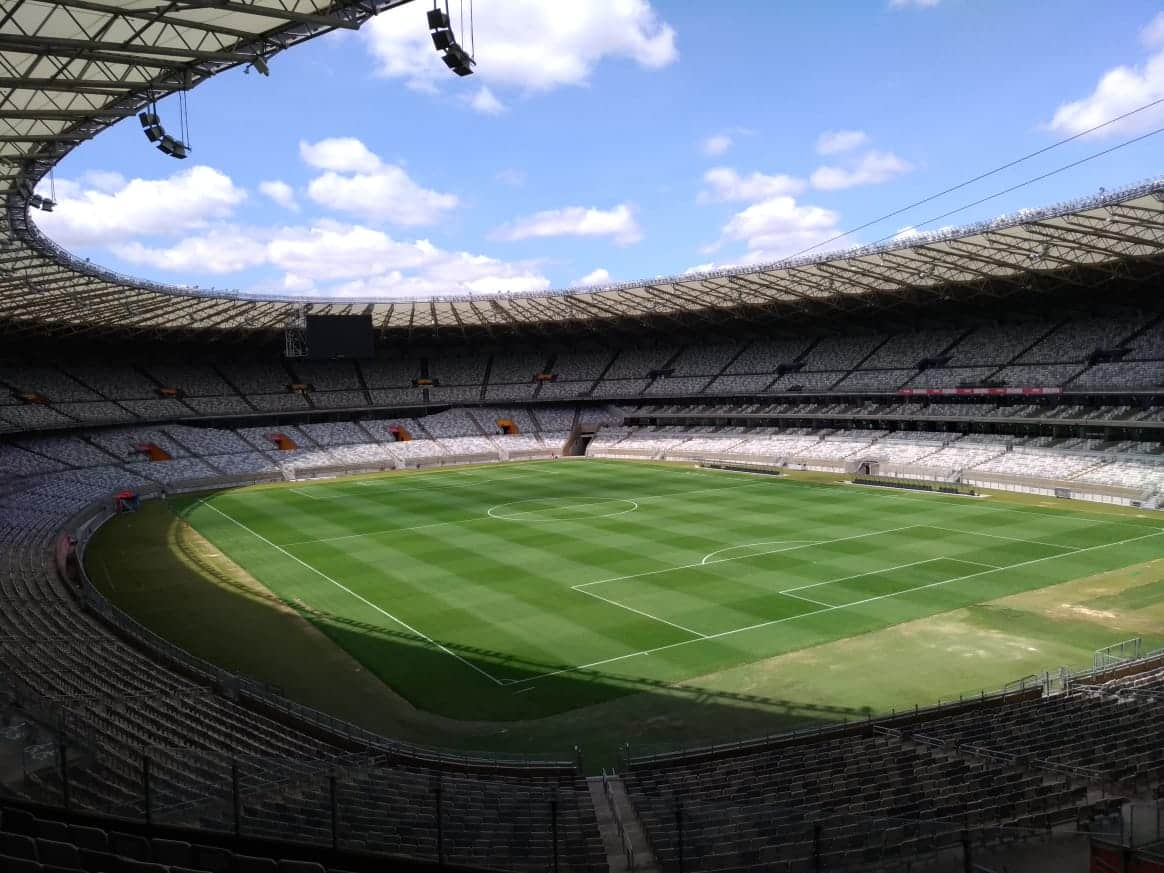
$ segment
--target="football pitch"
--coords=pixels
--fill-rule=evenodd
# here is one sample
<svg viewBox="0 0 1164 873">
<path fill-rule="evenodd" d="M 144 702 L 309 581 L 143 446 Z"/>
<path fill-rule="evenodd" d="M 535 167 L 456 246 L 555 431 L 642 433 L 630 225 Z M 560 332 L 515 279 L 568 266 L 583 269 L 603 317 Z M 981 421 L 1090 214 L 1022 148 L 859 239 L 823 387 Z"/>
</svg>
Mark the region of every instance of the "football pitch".
<svg viewBox="0 0 1164 873">
<path fill-rule="evenodd" d="M 519 463 L 243 489 L 175 501 L 175 509 L 211 544 L 417 708 L 460 719 L 506 720 L 538 718 L 960 608 L 1164 557 L 1164 519 L 1153 515 L 1113 514 L 1099 507 L 1031 505 L 633 462 L 580 460 Z"/>
</svg>

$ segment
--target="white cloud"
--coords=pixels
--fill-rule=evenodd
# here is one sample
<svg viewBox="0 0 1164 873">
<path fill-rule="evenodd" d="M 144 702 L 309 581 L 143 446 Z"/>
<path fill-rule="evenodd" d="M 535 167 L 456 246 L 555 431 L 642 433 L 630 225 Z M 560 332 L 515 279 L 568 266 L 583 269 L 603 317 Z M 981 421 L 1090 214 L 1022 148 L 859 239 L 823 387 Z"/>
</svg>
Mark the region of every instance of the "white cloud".
<svg viewBox="0 0 1164 873">
<path fill-rule="evenodd" d="M 266 250 L 263 243 L 236 227 L 224 226 L 213 229 L 204 235 L 188 237 L 169 247 L 149 247 L 137 240 L 109 245 L 110 250 L 124 261 L 176 273 L 191 272 L 222 274 L 237 272 L 266 262 Z"/>
<path fill-rule="evenodd" d="M 324 139 L 314 143 L 300 141 L 299 148 L 301 159 L 310 166 L 320 169 L 338 172 L 373 172 L 381 166 L 381 160 L 360 140 L 353 137 L 336 137 Z"/>
<path fill-rule="evenodd" d="M 641 240 L 643 235 L 628 204 L 620 204 L 608 210 L 576 206 L 544 211 L 520 218 L 496 229 L 492 234 L 493 238 L 508 241 L 561 236 L 610 236 L 617 245 L 628 245 Z"/>
<path fill-rule="evenodd" d="M 1048 126 L 1051 130 L 1061 134 L 1074 135 L 1090 129 L 1150 102 L 1164 97 L 1164 51 L 1151 56 L 1142 67 L 1119 66 L 1104 73 L 1091 94 L 1077 101 L 1062 104 L 1056 111 Z M 1164 108 L 1157 106 L 1117 123 L 1112 124 L 1093 134 L 1096 138 L 1139 132 L 1157 126 L 1164 117 Z M 1149 27 L 1148 31 L 1155 31 L 1162 17 L 1158 16 Z"/>
<path fill-rule="evenodd" d="M 328 171 L 308 183 L 307 194 L 315 202 L 335 211 L 351 213 L 372 221 L 385 221 L 404 226 L 436 224 L 447 211 L 457 207 L 458 199 L 455 195 L 427 189 L 419 185 L 399 166 L 385 163 L 359 140 L 354 138 L 333 138 L 314 143 L 300 142 L 300 154 L 308 164 Z"/>
<path fill-rule="evenodd" d="M 495 95 L 487 86 L 482 86 L 468 101 L 470 106 L 477 112 L 488 115 L 499 115 L 506 111 L 507 107 Z"/>
<path fill-rule="evenodd" d="M 227 273 L 258 266 L 274 267 L 284 274 L 277 284 L 267 291 L 330 296 L 419 296 L 437 294 L 540 290 L 549 287 L 549 281 L 532 263 L 509 263 L 483 255 L 442 250 L 427 240 L 400 241 L 377 229 L 322 220 L 311 225 L 273 228 L 221 227 L 200 236 L 184 239 L 172 246 L 152 248 L 136 243 L 116 247 L 115 252 L 127 261 L 181 274 L 193 272 Z"/>
<path fill-rule="evenodd" d="M 123 175 L 114 171 L 92 170 L 84 173 L 81 178 L 81 183 L 85 186 L 107 193 L 113 193 L 127 185 Z"/>
<path fill-rule="evenodd" d="M 280 180 L 262 181 L 258 187 L 261 192 L 278 205 L 286 209 L 298 212 L 300 207 L 296 200 L 294 190 L 288 183 Z"/>
<path fill-rule="evenodd" d="M 141 235 L 176 236 L 208 225 L 210 221 L 228 218 L 236 206 L 246 198 L 246 192 L 220 171 L 204 165 L 196 165 L 163 179 L 134 179 L 127 181 L 113 174 L 86 174 L 90 186 L 70 180 L 56 180 L 58 202 L 55 211 L 37 215 L 37 223 L 51 238 L 67 247 L 110 243 Z"/>
<path fill-rule="evenodd" d="M 604 268 L 598 268 L 575 280 L 574 285 L 578 287 L 609 284 L 611 277 L 609 271 Z"/>
<path fill-rule="evenodd" d="M 747 263 L 778 260 L 822 242 L 838 233 L 839 214 L 834 211 L 819 207 L 798 205 L 792 196 L 780 196 L 754 204 L 733 216 L 723 229 L 724 239 L 744 241 L 750 250 L 744 259 Z"/>
<path fill-rule="evenodd" d="M 718 134 L 707 138 L 701 144 L 701 150 L 705 155 L 712 156 L 718 156 L 723 154 L 732 146 L 733 142 L 732 137 L 726 134 Z"/>
<path fill-rule="evenodd" d="M 516 87 L 526 91 L 548 91 L 561 86 L 585 84 L 596 65 L 606 58 L 626 58 L 647 69 L 658 69 L 676 61 L 675 31 L 658 17 L 648 0 L 593 0 L 571 3 L 548 3 L 543 0 L 508 0 L 494 4 L 475 21 L 477 70 L 474 78 L 496 85 Z M 453 77 L 432 45 L 423 9 L 409 6 L 373 18 L 361 31 L 382 75 L 405 79 L 411 88 L 432 92 Z M 462 46 L 469 42 L 454 21 Z"/>
<path fill-rule="evenodd" d="M 844 189 L 862 185 L 879 184 L 912 170 L 912 165 L 892 153 L 874 151 L 866 153 L 854 167 L 848 168 L 833 166 L 822 166 L 812 173 L 810 180 L 814 188 L 828 191 Z"/>
<path fill-rule="evenodd" d="M 1143 45 L 1150 49 L 1164 46 L 1164 12 L 1160 12 L 1140 32 L 1140 39 Z"/>
<path fill-rule="evenodd" d="M 755 172 L 745 177 L 732 168 L 718 167 L 708 170 L 704 175 L 703 180 L 707 187 L 698 194 L 697 203 L 737 201 L 752 202 L 779 196 L 801 193 L 806 186 L 804 181 L 787 175 L 768 175 Z"/>
<path fill-rule="evenodd" d="M 373 174 L 342 175 L 331 171 L 312 180 L 307 187 L 308 196 L 318 204 L 339 212 L 353 213 L 370 220 L 384 221 L 403 226 L 431 225 L 438 222 L 445 213 L 458 205 L 458 199 L 455 195 L 433 191 L 419 186 L 399 166 L 385 165 Z"/>
<path fill-rule="evenodd" d="M 865 131 L 855 130 L 840 130 L 836 131 L 826 131 L 819 136 L 816 146 L 817 153 L 823 155 L 830 155 L 852 150 L 867 143 L 869 138 Z"/>
<path fill-rule="evenodd" d="M 511 187 L 520 187 L 524 185 L 526 180 L 526 176 L 525 172 L 515 168 L 506 168 L 497 172 L 494 177 L 498 182 Z"/>
<path fill-rule="evenodd" d="M 890 0 L 889 5 L 891 9 L 897 9 L 914 8 L 923 9 L 936 7 L 942 0 Z"/>
</svg>

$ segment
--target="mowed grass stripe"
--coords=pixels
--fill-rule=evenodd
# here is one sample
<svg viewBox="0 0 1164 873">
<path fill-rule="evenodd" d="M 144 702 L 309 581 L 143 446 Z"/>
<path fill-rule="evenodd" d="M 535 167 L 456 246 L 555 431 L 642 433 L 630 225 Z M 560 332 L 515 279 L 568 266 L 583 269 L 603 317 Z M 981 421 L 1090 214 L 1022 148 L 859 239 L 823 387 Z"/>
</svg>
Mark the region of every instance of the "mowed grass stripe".
<svg viewBox="0 0 1164 873">
<path fill-rule="evenodd" d="M 604 604 L 579 600 L 563 610 L 561 585 L 555 584 L 553 556 L 542 549 L 534 550 L 501 536 L 450 529 L 438 529 L 410 543 L 374 543 L 355 553 L 334 545 L 301 547 L 296 551 L 318 565 L 333 568 L 370 599 L 385 598 L 406 619 L 422 627 L 441 627 L 442 639 L 526 661 L 561 663 L 612 644 L 625 651 L 634 651 L 645 636 L 664 642 L 680 638 L 674 629 L 660 634 L 648 621 Z M 597 538 L 588 545 L 592 554 L 603 546 Z"/>
<path fill-rule="evenodd" d="M 904 501 L 896 493 L 628 463 L 589 461 L 503 465 L 476 469 L 456 480 L 447 471 L 305 485 L 314 494 L 342 499 L 314 500 L 278 487 L 223 493 L 210 500 L 276 545 L 286 556 L 220 523 L 203 507 L 188 514 L 201 532 L 417 706 L 471 719 L 531 717 L 596 702 L 644 686 L 666 683 L 970 603 L 1156 557 L 1160 547 L 1149 540 L 993 574 L 988 566 L 1063 554 L 1083 543 L 1106 543 L 1158 528 L 1097 515 L 1055 511 L 1022 516 L 986 502 L 940 498 Z M 701 566 L 689 579 L 639 585 L 643 578 L 594 589 L 614 604 L 572 590 L 573 585 L 670 569 L 690 564 Z M 488 508 L 509 501 L 540 501 L 561 506 L 552 520 L 490 518 Z M 779 591 L 867 571 L 884 575 L 840 593 L 802 592 L 828 608 Z M 570 502 L 638 500 L 638 510 L 612 518 L 571 517 Z M 416 629 L 412 634 L 286 557 L 295 557 Z M 793 551 L 756 555 L 749 542 L 795 540 Z M 923 588 L 943 566 L 945 577 L 971 576 L 967 582 Z M 892 596 L 848 606 L 849 597 L 892 588 Z M 934 568 L 897 576 L 889 568 L 917 562 Z M 847 537 L 900 529 L 870 542 Z M 712 552 L 739 560 L 700 564 Z M 536 681 L 537 690 L 514 697 L 511 692 Z M 682 628 L 714 636 L 703 642 Z M 446 649 L 478 670 L 456 664 Z M 424 480 L 443 482 L 426 492 Z M 461 489 L 442 483 L 473 482 Z M 500 689 L 481 672 L 506 684 Z"/>
<path fill-rule="evenodd" d="M 711 654 L 711 662 L 718 665 L 720 655 L 731 652 L 735 646 L 727 640 L 758 632 L 802 618 L 805 626 L 798 629 L 801 642 L 815 637 L 825 625 L 820 619 L 831 622 L 830 616 L 838 616 L 852 628 L 851 635 L 882 625 L 872 609 L 855 612 L 843 612 L 872 604 L 893 603 L 893 599 L 903 594 L 930 592 L 915 601 L 920 609 L 916 616 L 912 610 L 906 619 L 891 614 L 890 621 L 902 621 L 939 611 L 944 611 L 965 605 L 964 596 L 951 589 L 941 590 L 940 586 L 996 573 L 1000 570 L 988 569 L 976 573 L 954 577 L 891 593 L 870 596 L 864 600 L 825 607 L 725 631 L 704 637 L 603 660 L 528 678 L 524 682 L 537 682 L 567 673 L 605 668 L 643 656 L 662 657 L 680 667 L 692 658 L 703 660 L 699 655 L 692 656 L 689 651 L 677 652 L 681 647 L 689 650 L 695 644 L 723 643 L 720 652 Z M 1133 543 L 1161 536 L 1164 532 L 1153 532 L 1121 541 L 1079 550 L 1085 552 L 1128 546 Z M 1028 565 L 1064 556 L 1030 559 Z M 985 599 L 992 599 L 1002 594 L 994 593 Z M 620 673 L 623 668 L 619 667 L 611 672 Z M 976 597 L 966 602 L 976 602 Z"/>
</svg>

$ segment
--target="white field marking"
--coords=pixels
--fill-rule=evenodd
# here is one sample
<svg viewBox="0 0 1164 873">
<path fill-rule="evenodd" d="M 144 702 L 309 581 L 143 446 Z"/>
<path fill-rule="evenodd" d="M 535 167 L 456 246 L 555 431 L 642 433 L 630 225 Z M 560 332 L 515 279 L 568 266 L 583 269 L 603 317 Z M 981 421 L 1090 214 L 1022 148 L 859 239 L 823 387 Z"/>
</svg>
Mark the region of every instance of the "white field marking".
<svg viewBox="0 0 1164 873">
<path fill-rule="evenodd" d="M 794 592 L 812 589 L 818 587 L 884 573 L 947 559 L 939 557 L 911 562 L 843 577 L 836 578 L 799 586 L 781 590 L 777 593 L 785 595 L 790 595 Z"/>
<path fill-rule="evenodd" d="M 378 612 L 405 629 L 446 653 L 498 685 L 503 684 L 501 680 L 464 658 L 366 598 L 276 544 L 212 504 L 207 502 L 206 506 L 261 541 L 320 577 Z"/>
<path fill-rule="evenodd" d="M 703 557 L 699 564 L 706 564 L 716 555 L 733 550 L 747 548 L 751 546 L 768 545 L 790 545 L 810 543 L 817 543 L 820 541 L 812 541 L 800 539 L 790 539 L 788 540 L 762 541 L 740 544 L 723 548 L 709 553 Z M 758 554 L 766 554 L 771 553 L 766 551 Z"/>
<path fill-rule="evenodd" d="M 303 496 L 309 499 L 315 500 L 319 500 L 334 499 L 332 498 L 323 498 L 312 494 L 307 490 L 299 488 L 291 488 L 290 491 Z"/>
<path fill-rule="evenodd" d="M 572 589 L 605 602 L 612 605 L 638 614 L 654 621 L 665 624 L 704 639 L 707 635 L 700 632 L 659 617 L 636 608 L 602 596 L 587 590 L 576 588 Z"/>
<path fill-rule="evenodd" d="M 829 540 L 814 542 L 806 542 L 805 544 L 763 552 L 754 553 L 734 558 L 722 558 L 710 561 L 680 565 L 632 574 L 601 579 L 572 586 L 572 588 L 579 589 L 606 583 L 666 573 L 679 570 L 731 562 L 764 555 L 798 550 L 818 545 L 824 545 L 902 531 L 925 526 L 914 524 L 891 529 L 870 532 Z"/>
<path fill-rule="evenodd" d="M 534 690 L 535 686 L 531 685 L 517 691 L 513 692 L 514 697 L 515 696 L 526 693 L 526 692 Z"/>
<path fill-rule="evenodd" d="M 325 543 L 355 539 L 441 526 L 462 524 L 497 518 L 484 514 L 455 520 L 428 523 L 416 526 L 392 528 L 334 537 L 311 539 L 284 543 L 283 546 L 291 546 L 315 543 Z M 642 496 L 633 498 L 635 502 L 673 497 L 696 493 L 727 491 L 754 485 L 759 483 L 750 482 L 723 487 L 695 489 L 667 494 Z M 621 498 L 606 498 L 606 500 L 623 499 Z M 588 499 L 585 495 L 577 499 Z"/>
<path fill-rule="evenodd" d="M 506 680 L 503 684 L 522 684 L 566 673 L 602 666 L 635 657 L 649 655 L 674 648 L 708 640 L 712 640 L 788 622 L 794 620 L 860 605 L 955 582 L 1040 563 L 1073 555 L 1121 545 L 1163 535 L 1164 529 L 1155 532 L 1106 544 L 1078 549 L 1072 552 L 1047 556 L 973 574 L 953 578 L 901 591 L 869 598 L 856 602 L 835 606 L 831 606 L 805 613 L 772 620 L 709 635 L 701 639 L 685 640 L 619 656 L 609 658 L 573 667 L 565 668 L 518 680 Z"/>
<path fill-rule="evenodd" d="M 524 521 L 528 515 L 533 517 L 527 520 L 538 522 L 564 522 L 620 516 L 638 510 L 639 505 L 635 500 L 620 498 L 608 498 L 593 502 L 569 504 L 558 507 L 546 507 L 537 510 L 521 511 L 507 515 L 493 512 L 504 507 L 541 500 L 555 499 L 560 500 L 571 500 L 575 498 L 530 498 L 496 505 L 487 509 L 487 516 L 501 520 Z M 586 515 L 570 518 L 537 517 L 543 513 L 554 512 L 560 509 L 565 510 L 579 509 L 594 506 L 600 506 L 611 503 L 631 504 L 631 508 L 595 515 Z"/>
<path fill-rule="evenodd" d="M 989 568 L 993 570 L 1005 569 L 1005 567 L 957 558 L 943 556 L 890 567 L 885 569 L 866 572 L 796 587 L 779 591 L 778 594 L 809 600 L 807 597 L 801 597 L 793 592 L 801 591 L 809 589 L 882 574 L 909 567 L 942 561 L 947 561 Z M 818 605 L 829 606 L 834 605 L 821 603 Z M 820 602 L 811 600 L 809 602 Z"/>
<path fill-rule="evenodd" d="M 1066 550 L 1073 550 L 1074 547 L 1057 544 L 1041 541 L 975 531 L 969 531 L 944 527 L 933 525 L 924 525 L 926 527 L 947 532 L 964 534 L 970 536 L 980 536 L 1010 541 L 1036 544 Z"/>
<path fill-rule="evenodd" d="M 981 566 L 991 568 L 996 570 L 1007 569 L 1007 565 L 999 565 L 978 561 L 974 561 L 958 558 L 945 558 L 945 560 L 952 560 L 973 565 Z"/>
<path fill-rule="evenodd" d="M 784 596 L 797 599 L 811 603 L 818 606 L 824 607 L 831 606 L 829 604 L 796 594 L 785 592 L 779 592 Z"/>
</svg>

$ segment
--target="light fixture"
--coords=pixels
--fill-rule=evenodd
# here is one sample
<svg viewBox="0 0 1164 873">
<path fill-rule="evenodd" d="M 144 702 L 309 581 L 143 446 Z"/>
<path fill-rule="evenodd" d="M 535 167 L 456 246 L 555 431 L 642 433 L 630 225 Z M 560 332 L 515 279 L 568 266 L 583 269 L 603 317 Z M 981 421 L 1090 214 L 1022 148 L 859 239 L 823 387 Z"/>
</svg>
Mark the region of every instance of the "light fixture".
<svg viewBox="0 0 1164 873">
<path fill-rule="evenodd" d="M 442 59 L 451 71 L 462 77 L 471 75 L 476 62 L 470 53 L 465 51 L 458 43 L 452 30 L 449 15 L 446 11 L 435 7 L 427 12 L 427 22 L 435 49 L 439 52 L 444 52 Z"/>
<path fill-rule="evenodd" d="M 169 135 L 164 135 L 158 143 L 158 149 L 169 156 L 179 159 L 185 159 L 188 155 L 188 148 L 186 144 Z"/>
<path fill-rule="evenodd" d="M 150 143 L 154 143 L 160 151 L 169 156 L 179 159 L 187 158 L 189 151 L 189 146 L 184 142 L 166 133 L 155 110 L 152 105 L 148 111 L 142 111 L 138 117 L 144 133 Z"/>
</svg>

